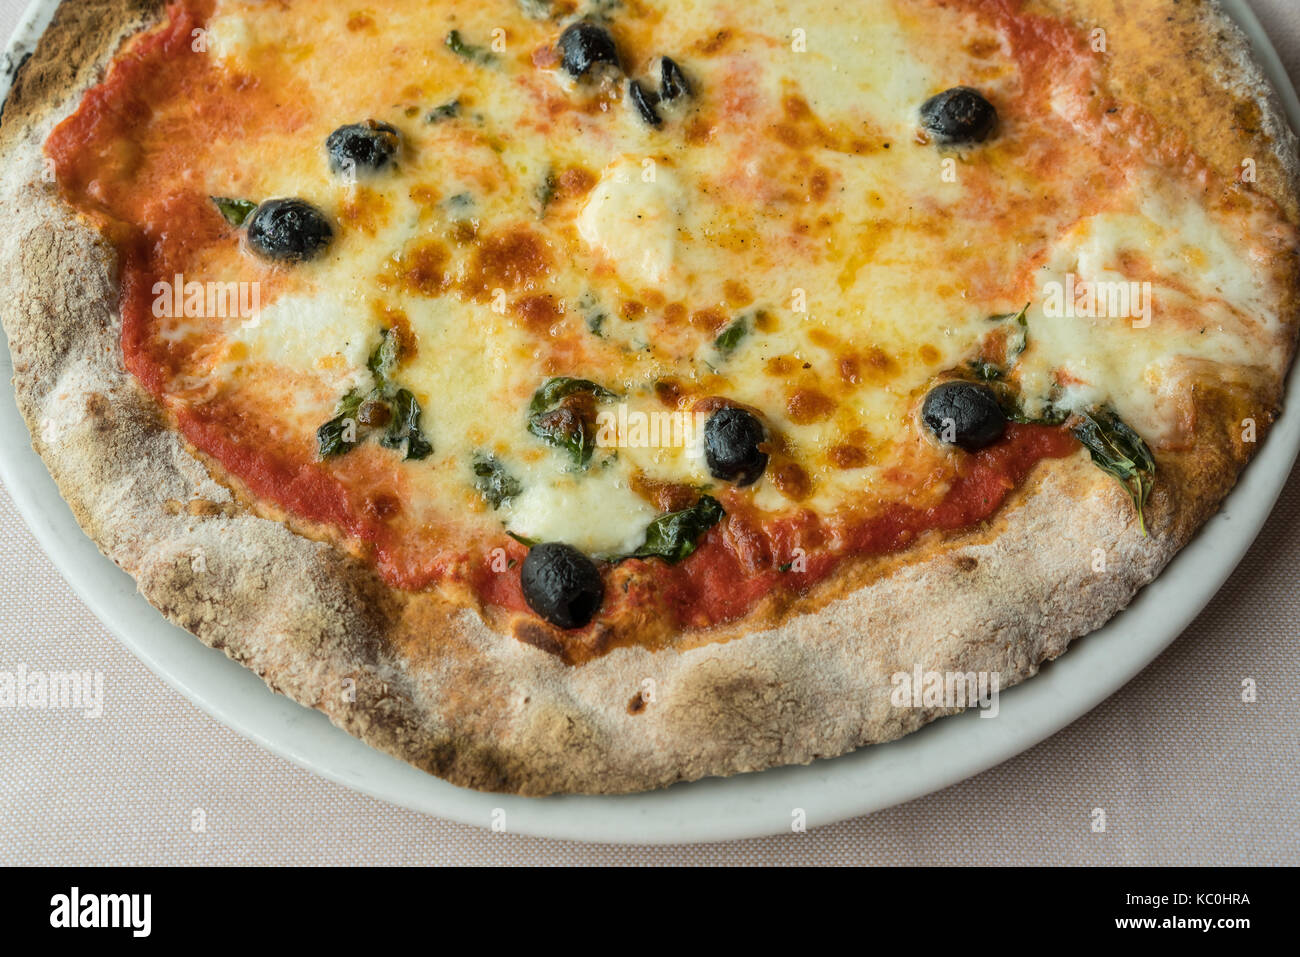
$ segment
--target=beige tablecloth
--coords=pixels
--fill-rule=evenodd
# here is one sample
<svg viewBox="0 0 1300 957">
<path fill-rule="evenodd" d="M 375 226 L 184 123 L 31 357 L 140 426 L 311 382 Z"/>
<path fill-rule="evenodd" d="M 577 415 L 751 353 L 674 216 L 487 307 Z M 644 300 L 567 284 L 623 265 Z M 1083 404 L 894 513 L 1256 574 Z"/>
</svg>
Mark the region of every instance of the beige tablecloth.
<svg viewBox="0 0 1300 957">
<path fill-rule="evenodd" d="M 956 787 L 874 815 L 803 834 L 717 845 L 656 848 L 552 842 L 478 830 L 395 808 L 310 775 L 251 744 L 203 714 L 144 668 L 87 611 L 41 552 L 3 491 L 0 499 L 0 670 L 101 670 L 105 681 L 103 716 L 90 722 L 74 712 L 0 709 L 0 862 L 7 863 L 889 863 L 1115 863 L 1300 864 L 1300 653 L 1295 636 L 1300 615 L 1296 568 L 1300 558 L 1300 478 L 1296 476 L 1246 559 L 1196 622 L 1145 672 L 1096 710 L 1034 749 Z M 1300 79 L 1300 0 L 1253 0 L 1294 76 Z M 0 0 L 0 35 L 9 36 L 22 6 L 15 0 Z M 1092 832 L 1089 812 L 1106 808 L 1106 832 Z M 195 808 L 206 813 L 207 830 L 195 835 L 190 826 Z M 1257 701 L 1240 700 L 1246 677 L 1257 686 Z"/>
</svg>

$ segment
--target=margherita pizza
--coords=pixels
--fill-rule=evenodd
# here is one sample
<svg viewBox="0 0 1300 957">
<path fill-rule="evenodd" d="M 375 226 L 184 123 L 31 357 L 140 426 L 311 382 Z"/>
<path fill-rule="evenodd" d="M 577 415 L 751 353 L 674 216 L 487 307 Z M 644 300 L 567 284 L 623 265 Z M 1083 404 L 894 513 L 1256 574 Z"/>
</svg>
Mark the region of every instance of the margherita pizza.
<svg viewBox="0 0 1300 957">
<path fill-rule="evenodd" d="M 180 0 L 64 0 L 3 110 L 0 281 L 19 404 L 39 451 L 84 528 L 164 615 L 372 745 L 460 785 L 530 794 L 627 791 L 811 760 L 898 737 L 972 702 L 900 690 L 899 677 L 993 675 L 1005 689 L 1124 608 L 1217 507 L 1277 415 L 1297 333 L 1297 147 L 1244 40 L 1212 0 L 681 0 Z"/>
</svg>

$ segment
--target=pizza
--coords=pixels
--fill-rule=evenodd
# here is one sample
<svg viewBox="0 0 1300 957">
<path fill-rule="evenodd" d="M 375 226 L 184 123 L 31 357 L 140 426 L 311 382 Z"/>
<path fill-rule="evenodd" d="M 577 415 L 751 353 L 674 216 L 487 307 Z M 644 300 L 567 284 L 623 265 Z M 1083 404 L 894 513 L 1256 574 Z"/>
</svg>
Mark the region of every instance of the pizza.
<svg viewBox="0 0 1300 957">
<path fill-rule="evenodd" d="M 39 451 L 82 526 L 165 616 L 369 744 L 461 786 L 526 794 L 623 792 L 825 758 L 906 734 L 973 701 L 898 690 L 910 675 L 1019 683 L 1121 610 L 1215 511 L 1279 413 L 1297 331 L 1297 144 L 1243 36 L 1213 0 L 814 0 L 736 4 L 721 0 L 347 0 L 66 0 L 17 77 L 3 113 L 0 278 L 18 402 Z"/>
</svg>

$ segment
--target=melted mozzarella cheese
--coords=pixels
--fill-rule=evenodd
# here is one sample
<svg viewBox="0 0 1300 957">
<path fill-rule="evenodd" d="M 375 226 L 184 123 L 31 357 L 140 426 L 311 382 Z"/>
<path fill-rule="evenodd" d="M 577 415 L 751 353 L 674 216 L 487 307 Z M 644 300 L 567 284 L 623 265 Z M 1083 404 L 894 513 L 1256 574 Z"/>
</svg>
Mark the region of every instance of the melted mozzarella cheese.
<svg viewBox="0 0 1300 957">
<path fill-rule="evenodd" d="M 590 554 L 613 556 L 628 555 L 644 542 L 646 526 L 657 516 L 656 510 L 633 491 L 616 469 L 597 467 L 586 473 L 562 471 L 552 467 L 529 470 L 525 490 L 508 507 L 507 528 L 524 538 L 568 543 Z"/>
<path fill-rule="evenodd" d="M 303 374 L 321 376 L 343 393 L 371 378 L 365 363 L 379 341 L 378 331 L 364 309 L 333 296 L 296 294 L 279 298 L 255 316 L 240 323 L 231 334 L 231 340 L 244 346 L 242 354 Z"/>
<path fill-rule="evenodd" d="M 610 260 L 620 270 L 626 270 L 633 280 L 660 286 L 667 282 L 672 274 L 680 242 L 679 233 L 687 200 L 679 179 L 671 169 L 660 168 L 652 161 L 624 156 L 605 169 L 578 217 L 576 225 L 579 234 L 589 247 Z"/>
<path fill-rule="evenodd" d="M 1078 412 L 1107 403 L 1151 442 L 1171 439 L 1177 426 L 1175 405 L 1166 400 L 1179 383 L 1180 360 L 1208 359 L 1232 368 L 1260 365 L 1279 375 L 1285 352 L 1260 350 L 1261 333 L 1276 333 L 1278 319 L 1261 282 L 1225 225 L 1212 220 L 1191 195 L 1145 180 L 1133 212 L 1107 212 L 1084 219 L 1061 237 L 1040 274 L 1039 294 L 1028 313 L 1030 345 L 1022 361 L 1020 382 L 1029 412 L 1040 413 L 1059 379 L 1067 384 L 1053 404 Z M 1122 270 L 1121 263 L 1131 255 L 1144 259 L 1136 279 Z M 1078 293 L 1087 282 L 1097 291 L 1094 304 Z M 1075 296 L 1061 294 L 1073 287 Z"/>
<path fill-rule="evenodd" d="M 209 53 L 220 61 L 246 64 L 254 46 L 255 42 L 252 26 L 247 18 L 235 15 L 213 17 L 206 26 L 206 42 Z"/>
</svg>

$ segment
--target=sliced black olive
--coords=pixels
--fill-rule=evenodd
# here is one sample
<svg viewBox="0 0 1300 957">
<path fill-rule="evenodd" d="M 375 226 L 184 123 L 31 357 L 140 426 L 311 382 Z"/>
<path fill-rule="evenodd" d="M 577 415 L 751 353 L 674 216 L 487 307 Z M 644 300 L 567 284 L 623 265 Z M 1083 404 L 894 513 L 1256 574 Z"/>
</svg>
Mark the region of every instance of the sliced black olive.
<svg viewBox="0 0 1300 957">
<path fill-rule="evenodd" d="M 705 460 L 710 474 L 714 477 L 743 487 L 754 483 L 762 474 L 768 462 L 768 455 L 758 447 L 765 441 L 766 434 L 763 426 L 756 416 L 743 409 L 729 407 L 718 410 L 705 422 L 704 437 Z"/>
<path fill-rule="evenodd" d="M 997 112 L 991 103 L 975 89 L 963 85 L 943 92 L 925 101 L 920 111 L 922 125 L 938 143 L 945 144 L 975 143 L 984 141 L 994 129 L 997 121 Z"/>
<path fill-rule="evenodd" d="M 667 56 L 661 58 L 660 96 L 663 101 L 670 101 L 684 96 L 688 97 L 692 95 L 692 89 L 691 84 L 679 65 Z"/>
<path fill-rule="evenodd" d="M 595 563 L 572 546 L 560 543 L 542 543 L 530 550 L 521 567 L 521 581 L 523 597 L 531 609 L 548 622 L 564 629 L 578 628 L 588 624 L 603 601 L 604 585 Z"/>
<path fill-rule="evenodd" d="M 655 108 L 659 97 L 652 92 L 647 92 L 639 81 L 633 80 L 629 83 L 628 92 L 629 97 L 641 118 L 649 125 L 657 129 L 662 126 L 662 119 Z"/>
<path fill-rule="evenodd" d="M 571 25 L 563 31 L 559 39 L 559 49 L 564 69 L 575 78 L 580 78 L 598 63 L 608 63 L 618 67 L 619 63 L 617 51 L 613 38 L 605 28 L 588 21 L 580 21 Z"/>
<path fill-rule="evenodd" d="M 254 252 L 267 259 L 278 261 L 300 262 L 314 258 L 328 246 L 333 236 L 333 230 L 324 214 L 317 208 L 301 199 L 270 199 L 260 204 L 247 221 L 247 242 Z"/>
<path fill-rule="evenodd" d="M 922 420 L 941 442 L 955 445 L 967 451 L 975 451 L 985 447 L 1001 438 L 1006 428 L 1007 420 L 993 391 L 985 385 L 962 381 L 950 381 L 937 386 L 928 393 L 922 405 Z"/>
<path fill-rule="evenodd" d="M 373 173 L 388 167 L 397 155 L 400 143 L 399 130 L 388 124 L 366 119 L 366 122 L 342 126 L 329 135 L 325 144 L 331 170 L 335 173 L 353 172 L 360 173 Z"/>
</svg>

